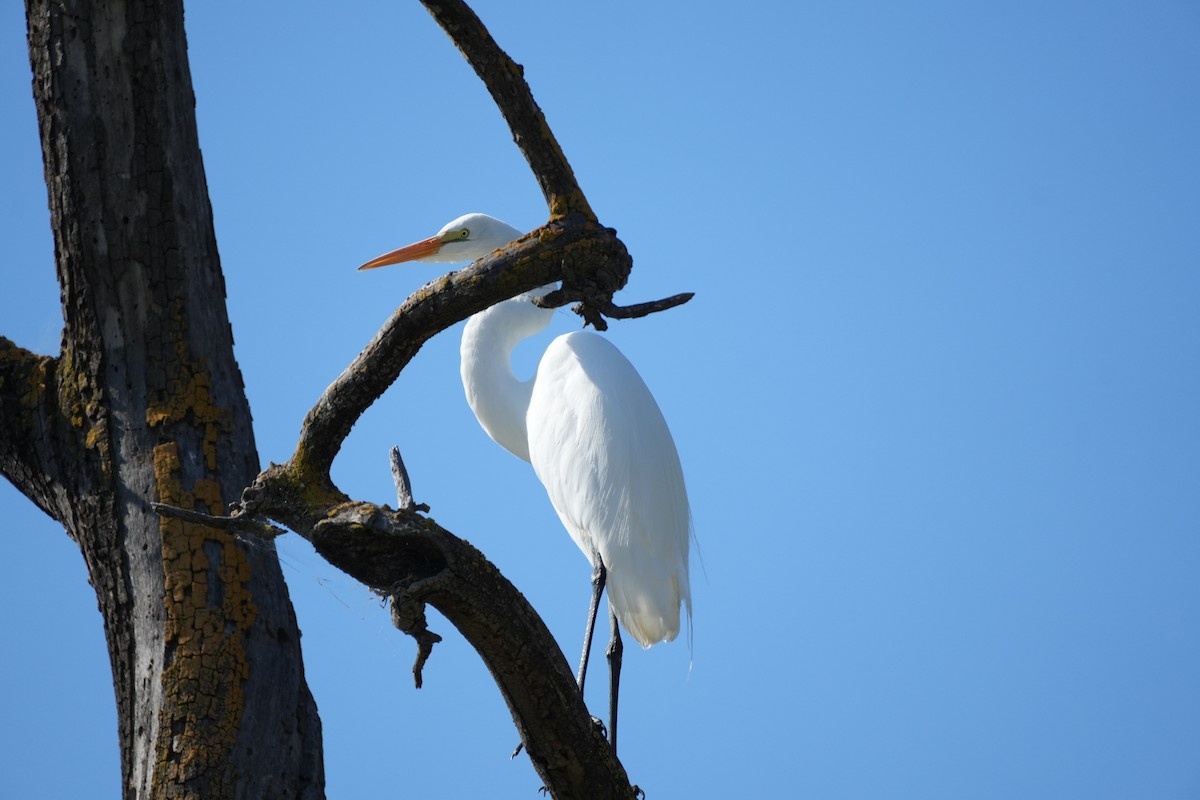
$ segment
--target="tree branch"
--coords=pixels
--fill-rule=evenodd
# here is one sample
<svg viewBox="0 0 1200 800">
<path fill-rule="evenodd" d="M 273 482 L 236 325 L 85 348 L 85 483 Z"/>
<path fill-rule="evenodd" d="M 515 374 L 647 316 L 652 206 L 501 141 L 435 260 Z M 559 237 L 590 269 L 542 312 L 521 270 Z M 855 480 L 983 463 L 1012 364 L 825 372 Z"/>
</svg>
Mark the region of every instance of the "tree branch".
<svg viewBox="0 0 1200 800">
<path fill-rule="evenodd" d="M 58 359 L 33 353 L 18 346 L 4 337 L 0 337 L 0 474 L 9 479 L 15 487 L 52 518 L 60 520 L 69 513 L 69 503 L 74 495 L 68 478 L 74 471 L 63 466 L 77 464 L 80 459 L 77 433 L 60 409 L 60 402 L 69 410 L 79 402 L 70 386 L 58 386 Z M 75 419 L 83 427 L 81 415 L 76 414 Z"/>
<path fill-rule="evenodd" d="M 514 141 L 525 157 L 541 188 L 553 220 L 575 212 L 592 221 L 596 220 L 567 160 L 549 127 L 523 76 L 523 69 L 498 46 L 476 14 L 461 0 L 421 0 L 424 6 L 450 37 L 487 88 L 513 133 Z"/>
<path fill-rule="evenodd" d="M 619 306 L 610 303 L 602 309 L 605 316 L 615 319 L 623 319 L 638 318 L 670 309 L 686 303 L 694 297 L 694 293 L 688 292 L 674 295 L 657 301 L 651 301 L 625 306 Z"/>
<path fill-rule="evenodd" d="M 262 539 L 272 539 L 287 533 L 287 531 L 260 519 L 246 515 L 216 516 L 163 503 L 151 502 L 150 506 L 153 511 L 163 516 L 201 525 L 235 535 L 246 534 Z"/>
<path fill-rule="evenodd" d="M 619 306 L 603 298 L 596 299 L 591 303 L 579 303 L 571 309 L 583 318 L 585 326 L 590 325 L 599 330 L 607 330 L 607 323 L 605 317 L 616 319 L 636 318 L 667 310 L 686 303 L 694 297 L 694 293 L 688 292 L 674 295 L 664 299 L 625 306 Z M 534 305 L 545 308 L 558 308 L 580 298 L 565 286 L 533 300 Z"/>
<path fill-rule="evenodd" d="M 506 701 L 536 770 L 555 798 L 634 797 L 634 789 L 606 738 L 595 730 L 568 663 L 544 623 L 520 592 L 475 548 L 421 515 L 360 502 L 346 502 L 328 507 L 318 516 L 294 490 L 294 477 L 286 464 L 266 470 L 244 495 L 240 513 L 268 513 L 311 542 L 322 558 L 378 593 L 393 598 L 393 624 L 417 638 L 419 651 L 413 673 L 419 687 L 422 667 L 437 636 L 425 627 L 424 604 L 432 604 L 457 628 L 485 661 Z M 163 513 L 179 515 L 176 509 L 158 509 Z M 204 524 L 225 524 L 213 517 Z"/>
</svg>

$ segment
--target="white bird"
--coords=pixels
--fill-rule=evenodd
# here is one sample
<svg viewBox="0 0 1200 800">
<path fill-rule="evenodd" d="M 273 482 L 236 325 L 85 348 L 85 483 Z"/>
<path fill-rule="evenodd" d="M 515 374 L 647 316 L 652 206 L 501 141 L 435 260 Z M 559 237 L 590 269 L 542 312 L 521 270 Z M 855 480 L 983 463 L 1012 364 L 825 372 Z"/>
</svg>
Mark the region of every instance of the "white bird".
<svg viewBox="0 0 1200 800">
<path fill-rule="evenodd" d="M 689 555 L 690 515 L 681 463 L 664 417 L 638 372 L 619 350 L 601 335 L 581 331 L 559 336 L 545 349 L 532 379 L 523 381 L 512 374 L 511 355 L 518 342 L 545 329 L 554 313 L 531 302 L 554 288 L 552 284 L 495 305 L 469 318 L 461 342 L 461 373 L 467 400 L 482 427 L 495 442 L 532 465 L 564 527 L 593 566 L 593 590 L 578 680 L 582 692 L 600 594 L 607 585 L 612 637 L 608 652 L 611 674 L 609 736 L 614 748 L 621 644 L 617 622 L 644 647 L 675 639 L 679 631 L 681 603 L 690 618 Z M 522 232 L 490 216 L 473 212 L 447 223 L 435 236 L 379 256 L 358 269 L 364 270 L 407 261 L 444 262 L 473 261 L 519 238 Z"/>
</svg>

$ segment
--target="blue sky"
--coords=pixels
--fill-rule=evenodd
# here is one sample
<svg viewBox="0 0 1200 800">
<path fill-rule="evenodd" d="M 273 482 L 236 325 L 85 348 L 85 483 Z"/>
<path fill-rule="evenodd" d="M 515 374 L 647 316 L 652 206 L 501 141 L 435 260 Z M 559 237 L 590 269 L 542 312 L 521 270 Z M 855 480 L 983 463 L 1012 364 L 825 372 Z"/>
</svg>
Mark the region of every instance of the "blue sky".
<svg viewBox="0 0 1200 800">
<path fill-rule="evenodd" d="M 640 369 L 670 421 L 685 467 L 704 567 L 695 566 L 695 641 L 625 652 L 621 760 L 651 798 L 739 796 L 846 798 L 1179 798 L 1200 796 L 1200 119 L 1200 6 L 1193 2 L 957 4 L 505 3 L 489 0 L 475 8 L 525 73 L 601 221 L 618 229 L 636 261 L 626 303 L 695 290 L 693 303 L 648 319 L 614 323 L 609 335 Z M 480 82 L 417 3 L 248 5 L 211 1 L 188 8 L 187 21 L 201 139 L 237 346 L 264 463 L 290 455 L 304 412 L 406 295 L 439 273 L 435 264 L 356 274 L 362 260 L 429 234 L 463 211 L 486 211 L 528 230 L 547 216 L 535 183 Z M 329 796 L 358 798 L 403 784 L 415 796 L 533 797 L 540 783 L 527 760 L 507 760 L 517 736 L 484 666 L 446 622 L 420 692 L 408 680 L 414 650 L 367 591 L 327 566 L 294 534 L 279 544 L 304 639 L 305 669 L 323 717 Z M 589 567 L 561 528 L 530 468 L 495 446 L 475 424 L 458 384 L 457 328 L 432 341 L 357 426 L 333 469 L 336 482 L 354 498 L 389 502 L 388 446 L 398 443 L 434 518 L 481 548 L 539 609 L 573 664 L 585 612 Z M 0 627 L 0 796 L 119 796 L 115 710 L 100 617 L 76 546 L 6 483 L 0 489 L 8 547 Z M 9 266 L 0 300 L 0 333 L 38 352 L 55 352 L 61 323 L 21 11 L 8 3 L 0 11 L 0 213 Z M 603 680 L 588 687 L 593 711 L 606 706 Z M 553 332 L 577 326 L 563 311 Z"/>
</svg>

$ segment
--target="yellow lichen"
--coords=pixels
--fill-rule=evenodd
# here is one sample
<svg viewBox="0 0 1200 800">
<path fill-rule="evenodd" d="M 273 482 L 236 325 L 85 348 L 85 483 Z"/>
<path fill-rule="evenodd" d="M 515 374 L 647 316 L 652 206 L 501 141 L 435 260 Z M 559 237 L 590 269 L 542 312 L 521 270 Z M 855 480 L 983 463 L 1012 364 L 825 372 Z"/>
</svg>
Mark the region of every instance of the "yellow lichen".
<svg viewBox="0 0 1200 800">
<path fill-rule="evenodd" d="M 79 434 L 84 448 L 96 452 L 101 472 L 106 479 L 112 476 L 112 462 L 110 438 L 108 434 L 108 410 L 102 401 L 103 395 L 95 376 L 85 371 L 78 370 L 72 346 L 66 346 L 53 368 L 49 358 L 44 365 L 39 365 L 38 386 L 31 393 L 30 402 L 39 402 L 41 393 L 45 392 L 50 384 L 52 370 L 57 388 L 57 403 L 61 414 Z"/>
<path fill-rule="evenodd" d="M 161 401 L 148 403 L 146 414 L 147 425 L 152 428 L 186 420 L 204 427 L 203 451 L 207 469 L 216 470 L 218 461 L 217 446 L 221 434 L 231 430 L 229 411 L 216 405 L 213 400 L 211 388 L 211 379 L 202 360 L 197 363 L 188 358 L 185 346 L 181 342 L 177 347 L 175 367 L 181 374 L 169 383 L 169 389 Z"/>
<path fill-rule="evenodd" d="M 244 554 L 229 535 L 211 528 L 164 517 L 160 519 L 166 618 L 163 631 L 169 657 L 163 673 L 164 701 L 159 722 L 158 760 L 154 778 L 157 788 L 176 787 L 205 774 L 208 798 L 233 794 L 234 785 L 226 767 L 238 733 L 245 704 L 244 683 L 250 672 L 243 643 L 258 614 L 249 590 L 250 568 Z M 186 508 L 202 508 L 217 514 L 224 506 L 218 482 L 208 478 L 197 479 L 189 491 L 182 485 L 178 444 L 168 441 L 154 448 L 153 462 L 159 502 Z M 209 586 L 219 582 L 222 591 L 210 595 Z"/>
<path fill-rule="evenodd" d="M 160 519 L 165 608 L 164 639 L 168 656 L 162 675 L 164 701 L 160 713 L 154 780 L 156 795 L 188 796 L 187 784 L 205 786 L 205 797 L 233 796 L 237 781 L 228 768 L 245 707 L 244 684 L 250 673 L 244 644 L 258 613 L 249 589 L 250 567 L 244 553 L 227 533 L 208 527 L 164 517 Z M 202 361 L 191 361 L 180 335 L 165 391 L 147 405 L 146 424 L 167 433 L 173 424 L 184 423 L 204 431 L 200 445 L 207 474 L 185 486 L 177 441 L 166 441 L 153 448 L 153 464 L 158 502 L 219 515 L 226 507 L 216 476 L 220 438 L 231 430 L 231 413 L 214 402 L 211 379 Z"/>
</svg>

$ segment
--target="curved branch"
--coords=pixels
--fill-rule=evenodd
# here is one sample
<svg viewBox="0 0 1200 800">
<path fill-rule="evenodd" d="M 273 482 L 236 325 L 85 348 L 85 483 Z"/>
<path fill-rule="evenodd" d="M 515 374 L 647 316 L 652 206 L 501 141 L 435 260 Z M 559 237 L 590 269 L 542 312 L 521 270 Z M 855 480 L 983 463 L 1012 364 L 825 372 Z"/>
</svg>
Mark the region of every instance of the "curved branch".
<svg viewBox="0 0 1200 800">
<path fill-rule="evenodd" d="M 421 0 L 426 8 L 452 40 L 486 86 L 513 133 L 514 141 L 523 153 L 539 183 L 553 219 L 576 212 L 595 222 L 595 217 L 577 181 L 569 164 L 524 79 L 522 67 L 511 59 L 496 43 L 478 17 L 466 4 L 457 0 Z"/>
<path fill-rule="evenodd" d="M 555 798 L 634 797 L 634 790 L 607 740 L 594 728 L 570 667 L 548 629 L 521 593 L 475 548 L 421 515 L 360 502 L 348 502 L 330 506 L 317 515 L 295 495 L 288 464 L 267 469 L 245 493 L 242 513 L 267 513 L 307 539 L 325 560 L 384 596 L 392 597 L 395 625 L 418 639 L 419 650 L 414 671 L 416 679 L 437 636 L 425 628 L 424 604 L 432 604 L 461 632 L 487 665 L 508 705 L 536 770 Z M 162 513 L 177 514 L 173 509 L 158 509 Z"/>
</svg>

